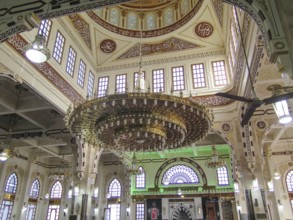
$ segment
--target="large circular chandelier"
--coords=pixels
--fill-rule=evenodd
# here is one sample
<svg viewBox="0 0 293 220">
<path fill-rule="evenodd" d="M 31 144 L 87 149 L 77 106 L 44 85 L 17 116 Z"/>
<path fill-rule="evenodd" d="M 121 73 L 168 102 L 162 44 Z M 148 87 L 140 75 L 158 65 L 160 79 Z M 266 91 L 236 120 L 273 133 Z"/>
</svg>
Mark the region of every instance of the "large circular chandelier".
<svg viewBox="0 0 293 220">
<path fill-rule="evenodd" d="M 205 107 L 191 101 L 187 98 L 185 98 L 158 93 L 142 92 L 137 93 L 115 94 L 86 101 L 73 109 L 69 109 L 65 117 L 65 120 L 68 128 L 73 135 L 80 138 L 84 138 L 86 142 L 99 144 L 102 148 L 106 148 L 115 151 L 127 151 L 131 152 L 140 151 L 158 151 L 186 146 L 206 137 L 212 123 L 213 117 Z"/>
</svg>

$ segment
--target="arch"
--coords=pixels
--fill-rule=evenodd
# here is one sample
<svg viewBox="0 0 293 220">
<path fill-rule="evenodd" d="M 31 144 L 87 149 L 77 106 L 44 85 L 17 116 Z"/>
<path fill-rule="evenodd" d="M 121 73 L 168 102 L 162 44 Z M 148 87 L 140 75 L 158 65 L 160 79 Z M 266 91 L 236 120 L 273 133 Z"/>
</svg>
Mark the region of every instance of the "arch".
<svg viewBox="0 0 293 220">
<path fill-rule="evenodd" d="M 157 172 L 154 180 L 155 184 L 155 188 L 158 189 L 159 187 L 159 181 L 163 171 L 171 164 L 177 162 L 182 162 L 188 164 L 189 164 L 194 167 L 198 170 L 200 174 L 202 179 L 202 183 L 205 188 L 207 185 L 207 179 L 204 170 L 194 161 L 188 158 L 178 157 L 180 158 L 173 158 L 169 160 L 168 160 L 160 166 Z"/>
<path fill-rule="evenodd" d="M 285 179 L 288 192 L 293 193 L 293 169 L 291 169 L 287 174 Z"/>
<path fill-rule="evenodd" d="M 112 180 L 109 185 L 108 190 L 109 193 L 111 197 L 121 197 L 121 185 L 120 181 L 116 178 Z"/>
<path fill-rule="evenodd" d="M 62 185 L 60 181 L 57 181 L 52 185 L 50 193 L 50 198 L 53 199 L 61 199 L 62 197 L 62 193 L 63 189 Z"/>
<path fill-rule="evenodd" d="M 192 168 L 186 165 L 182 164 L 178 164 L 169 168 L 163 175 L 162 180 L 162 185 L 164 180 L 169 180 L 167 181 L 171 184 L 185 184 L 198 183 L 200 182 L 197 174 Z"/>
<path fill-rule="evenodd" d="M 145 169 L 144 171 L 143 167 L 140 166 L 138 169 L 139 170 L 139 174 L 135 176 L 135 182 L 136 188 L 145 188 L 146 184 L 146 178 L 145 180 L 146 175 L 145 174 Z"/>
<path fill-rule="evenodd" d="M 29 197 L 31 198 L 35 198 L 35 199 L 39 197 L 40 189 L 40 182 L 38 178 L 35 178 L 31 185 L 29 193 Z"/>
<path fill-rule="evenodd" d="M 14 172 L 10 174 L 7 179 L 5 186 L 4 192 L 6 193 L 10 193 L 15 194 L 17 189 L 18 183 L 18 178 L 16 173 Z"/>
<path fill-rule="evenodd" d="M 188 208 L 182 204 L 180 204 L 180 205 L 176 207 L 172 213 L 171 218 L 171 220 L 190 220 L 194 219 L 192 217 L 192 212 L 190 212 L 189 208 Z"/>
</svg>

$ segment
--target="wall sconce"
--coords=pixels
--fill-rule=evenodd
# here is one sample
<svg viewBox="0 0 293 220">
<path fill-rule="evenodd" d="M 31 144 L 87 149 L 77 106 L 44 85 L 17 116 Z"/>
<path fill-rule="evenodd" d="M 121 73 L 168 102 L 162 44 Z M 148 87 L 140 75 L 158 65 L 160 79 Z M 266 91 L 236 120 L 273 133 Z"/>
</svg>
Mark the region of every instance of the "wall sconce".
<svg viewBox="0 0 293 220">
<path fill-rule="evenodd" d="M 269 183 L 267 183 L 269 191 L 272 192 L 274 191 L 273 181 L 271 180 L 269 181 L 267 182 Z"/>
<path fill-rule="evenodd" d="M 77 184 L 76 184 L 74 188 L 74 196 L 78 196 L 79 194 L 79 188 Z"/>
<path fill-rule="evenodd" d="M 281 177 L 281 173 L 280 175 L 279 170 L 278 172 L 276 168 L 275 167 L 274 175 L 274 179 L 279 180 Z"/>
<path fill-rule="evenodd" d="M 71 187 L 70 185 L 68 192 L 68 198 L 71 199 L 73 195 L 72 185 Z"/>
<path fill-rule="evenodd" d="M 127 207 L 126 210 L 127 216 L 131 215 L 130 214 L 130 207 Z"/>
<path fill-rule="evenodd" d="M 177 193 L 180 197 L 182 194 L 182 192 L 180 188 L 177 190 Z"/>
<path fill-rule="evenodd" d="M 258 201 L 255 197 L 254 204 L 254 206 L 257 207 L 259 206 Z"/>
<path fill-rule="evenodd" d="M 48 200 L 50 196 L 49 197 L 49 193 L 46 193 L 45 196 L 45 200 Z"/>
<path fill-rule="evenodd" d="M 254 176 L 253 175 L 252 182 L 253 189 L 257 190 L 259 187 L 258 185 L 258 181 L 256 177 Z"/>
<path fill-rule="evenodd" d="M 197 210 L 198 215 L 201 215 L 201 207 L 198 207 Z"/>
<path fill-rule="evenodd" d="M 238 211 L 240 208 L 241 210 L 240 202 L 238 201 L 236 203 Z"/>
<path fill-rule="evenodd" d="M 96 198 L 98 197 L 98 190 L 99 192 L 98 187 L 94 189 L 93 197 Z"/>
<path fill-rule="evenodd" d="M 234 181 L 234 189 L 235 193 L 239 193 L 239 183 L 236 181 Z"/>
</svg>

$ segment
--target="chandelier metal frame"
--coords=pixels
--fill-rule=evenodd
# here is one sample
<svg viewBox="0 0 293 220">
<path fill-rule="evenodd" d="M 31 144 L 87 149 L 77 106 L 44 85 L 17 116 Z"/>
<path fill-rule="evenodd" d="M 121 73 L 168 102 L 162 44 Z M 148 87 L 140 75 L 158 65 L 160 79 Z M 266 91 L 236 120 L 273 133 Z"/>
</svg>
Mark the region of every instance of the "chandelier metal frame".
<svg viewBox="0 0 293 220">
<path fill-rule="evenodd" d="M 179 97 L 160 93 L 152 93 L 148 91 L 144 93 L 139 92 L 135 93 L 115 94 L 103 97 L 85 101 L 73 109 L 69 108 L 65 118 L 66 125 L 72 134 L 76 137 L 82 138 L 89 143 L 96 144 L 103 148 L 118 152 L 153 151 L 158 151 L 177 148 L 189 145 L 206 137 L 213 121 L 213 117 L 206 107 L 193 102 L 188 98 Z"/>
</svg>

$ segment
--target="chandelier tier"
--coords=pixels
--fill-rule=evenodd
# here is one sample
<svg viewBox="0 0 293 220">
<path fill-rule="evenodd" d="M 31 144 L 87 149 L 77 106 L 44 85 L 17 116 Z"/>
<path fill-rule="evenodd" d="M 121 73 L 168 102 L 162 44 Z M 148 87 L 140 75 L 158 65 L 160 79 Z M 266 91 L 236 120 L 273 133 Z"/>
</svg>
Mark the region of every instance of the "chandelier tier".
<svg viewBox="0 0 293 220">
<path fill-rule="evenodd" d="M 86 101 L 67 113 L 65 119 L 67 126 L 71 133 L 77 137 L 83 138 L 90 143 L 98 143 L 101 147 L 116 151 L 126 151 L 130 152 L 141 151 L 157 151 L 177 148 L 191 144 L 201 139 L 205 138 L 210 128 L 213 118 L 205 107 L 193 102 L 188 99 L 159 93 L 152 93 L 148 92 L 144 93 L 136 92 L 138 93 L 115 94 Z"/>
</svg>

